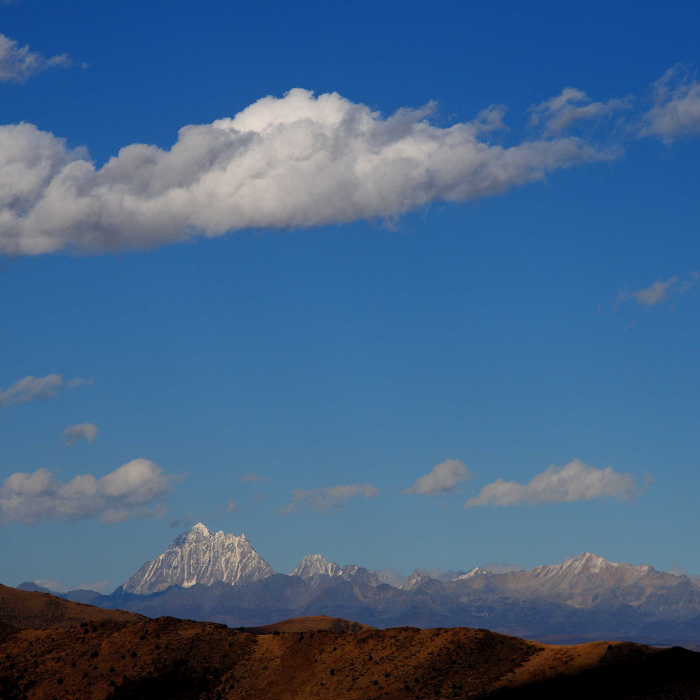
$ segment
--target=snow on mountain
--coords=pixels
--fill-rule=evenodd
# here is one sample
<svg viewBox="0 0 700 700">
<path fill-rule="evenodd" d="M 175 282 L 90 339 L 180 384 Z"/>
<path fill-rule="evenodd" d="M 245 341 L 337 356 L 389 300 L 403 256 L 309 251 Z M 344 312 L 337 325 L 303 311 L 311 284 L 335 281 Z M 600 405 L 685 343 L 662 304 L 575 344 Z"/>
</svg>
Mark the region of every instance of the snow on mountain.
<svg viewBox="0 0 700 700">
<path fill-rule="evenodd" d="M 700 592 L 689 578 L 659 571 L 648 565 L 637 565 L 615 562 L 589 552 L 584 552 L 559 564 L 540 566 L 530 570 L 499 571 L 484 567 L 478 567 L 461 576 L 452 579 L 452 584 L 457 586 L 463 596 L 469 591 L 483 595 L 505 596 L 515 599 L 555 602 L 579 608 L 632 606 L 640 606 L 677 613 L 685 607 L 696 607 L 696 599 L 700 600 Z"/>
<path fill-rule="evenodd" d="M 616 570 L 637 573 L 641 575 L 648 572 L 651 567 L 647 566 L 636 566 L 609 561 L 602 557 L 589 552 L 585 552 L 579 555 L 569 558 L 560 564 L 536 567 L 532 571 L 534 575 L 541 578 L 564 577 L 570 578 L 584 574 L 597 574 Z"/>
<path fill-rule="evenodd" d="M 343 575 L 343 568 L 334 562 L 329 561 L 327 558 L 320 554 L 311 554 L 304 557 L 293 571 L 291 575 L 307 579 L 317 575 L 324 575 L 334 577 Z"/>
<path fill-rule="evenodd" d="M 358 584 L 363 584 L 371 586 L 378 586 L 383 582 L 378 574 L 363 567 L 352 564 L 341 566 L 329 560 L 321 554 L 312 554 L 304 557 L 294 570 L 291 575 L 300 577 L 308 581 L 313 580 L 315 576 L 323 575 L 335 578 L 340 578 Z"/>
<path fill-rule="evenodd" d="M 560 564 L 537 567 L 526 573 L 524 577 L 515 577 L 510 579 L 509 586 L 525 590 L 529 589 L 534 594 L 560 600 L 576 607 L 587 607 L 601 603 L 638 605 L 645 601 L 650 594 L 670 589 L 678 585 L 682 578 L 672 574 L 658 571 L 649 565 L 635 565 L 610 561 L 593 553 L 587 552 L 570 558 Z"/>
<path fill-rule="evenodd" d="M 493 596 L 524 600 L 543 600 L 580 608 L 627 605 L 641 606 L 669 614 L 679 614 L 689 606 L 694 609 L 700 605 L 700 588 L 687 577 L 661 572 L 648 565 L 639 566 L 614 562 L 586 551 L 559 564 L 537 567 L 527 571 L 477 567 L 466 573 L 417 570 L 409 577 L 396 582 L 395 586 L 408 592 L 421 590 L 421 595 Z M 203 523 L 197 523 L 189 531 L 178 536 L 167 550 L 140 568 L 122 588 L 127 592 L 142 595 L 162 591 L 172 586 L 187 588 L 197 584 L 210 585 L 221 582 L 233 585 L 258 581 L 274 574 L 273 568 L 256 552 L 246 536 L 210 531 Z M 379 574 L 356 565 L 338 565 L 319 553 L 305 556 L 291 574 L 309 583 L 311 589 L 326 588 L 330 579 L 348 581 L 358 590 L 379 586 L 384 582 Z"/>
<path fill-rule="evenodd" d="M 260 580 L 274 574 L 273 569 L 256 551 L 245 535 L 226 534 L 222 531 L 212 532 L 201 522 L 196 524 L 188 531 L 177 537 L 167 550 L 141 567 L 123 586 L 125 591 L 142 595 L 161 591 L 176 585 L 186 588 L 198 584 L 211 585 L 220 581 L 233 585 Z"/>
<path fill-rule="evenodd" d="M 583 586 L 588 587 L 619 587 L 633 584 L 656 575 L 667 576 L 673 576 L 658 572 L 650 566 L 646 565 L 639 566 L 614 562 L 592 553 L 586 552 L 570 558 L 560 564 L 536 567 L 530 572 L 532 577 L 536 580 L 538 585 L 557 589 L 561 591 L 574 589 L 579 589 Z"/>
<path fill-rule="evenodd" d="M 488 569 L 480 567 L 476 567 L 464 574 L 457 576 L 450 580 L 458 581 L 470 579 L 476 576 L 489 574 L 493 572 Z"/>
</svg>

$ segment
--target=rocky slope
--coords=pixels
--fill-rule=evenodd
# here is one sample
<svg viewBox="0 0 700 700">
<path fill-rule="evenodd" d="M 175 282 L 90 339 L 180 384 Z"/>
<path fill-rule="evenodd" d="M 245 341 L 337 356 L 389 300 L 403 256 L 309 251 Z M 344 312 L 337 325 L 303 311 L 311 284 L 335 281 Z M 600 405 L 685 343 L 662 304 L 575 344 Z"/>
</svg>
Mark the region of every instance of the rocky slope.
<svg viewBox="0 0 700 700">
<path fill-rule="evenodd" d="M 158 592 L 173 586 L 188 588 L 197 584 L 210 585 L 221 582 L 233 585 L 259 580 L 271 576 L 274 572 L 272 568 L 256 551 L 245 535 L 226 534 L 222 531 L 212 532 L 202 523 L 197 523 L 191 530 L 179 536 L 166 551 L 141 567 L 123 586 L 125 591 L 141 595 Z"/>
<path fill-rule="evenodd" d="M 381 585 L 382 581 L 378 574 L 358 565 L 346 565 L 342 566 L 330 561 L 321 554 L 312 554 L 305 557 L 292 572 L 291 576 L 297 576 L 313 584 L 319 585 L 323 583 L 322 579 L 326 577 L 343 579 L 347 581 L 373 586 Z"/>
<path fill-rule="evenodd" d="M 343 568 L 337 564 L 328 560 L 327 558 L 320 554 L 312 554 L 304 557 L 302 560 L 292 572 L 291 575 L 300 577 L 304 579 L 309 579 L 315 576 L 324 575 L 333 577 L 343 575 Z"/>
<path fill-rule="evenodd" d="M 476 700 L 554 700 L 598 697 L 613 700 L 696 700 L 700 695 L 700 655 L 681 649 L 657 650 L 639 645 L 599 642 L 577 646 L 547 646 L 479 629 L 429 629 L 403 628 L 380 630 L 326 617 L 291 620 L 261 629 L 233 630 L 220 625 L 167 618 L 152 619 L 79 605 L 38 593 L 22 592 L 0 586 L 0 599 L 5 617 L 13 621 L 13 629 L 0 640 L 0 696 L 5 700 L 144 700 L 371 700 L 417 700 L 457 698 Z"/>
</svg>

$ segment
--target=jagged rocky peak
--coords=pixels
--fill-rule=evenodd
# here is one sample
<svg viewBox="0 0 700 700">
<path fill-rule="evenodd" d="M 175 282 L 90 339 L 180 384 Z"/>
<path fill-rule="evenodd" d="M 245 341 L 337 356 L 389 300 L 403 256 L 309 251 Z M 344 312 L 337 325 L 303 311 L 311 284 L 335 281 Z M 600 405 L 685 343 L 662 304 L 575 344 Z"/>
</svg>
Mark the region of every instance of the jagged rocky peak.
<svg viewBox="0 0 700 700">
<path fill-rule="evenodd" d="M 376 573 L 358 565 L 350 564 L 341 566 L 329 560 L 321 554 L 312 554 L 304 557 L 294 570 L 291 575 L 300 577 L 308 581 L 317 576 L 327 576 L 335 578 L 341 578 L 356 584 L 363 584 L 371 586 L 378 586 L 383 582 Z"/>
<path fill-rule="evenodd" d="M 436 580 L 427 573 L 417 568 L 408 578 L 402 587 L 405 590 L 414 590 L 423 585 Z"/>
<path fill-rule="evenodd" d="M 612 587 L 631 584 L 636 582 L 649 581 L 653 578 L 668 576 L 657 571 L 649 565 L 636 565 L 611 561 L 590 552 L 584 552 L 557 565 L 541 566 L 531 570 L 534 579 L 548 586 L 558 586 L 562 591 L 572 587 L 581 588 L 582 586 L 591 587 L 595 586 Z"/>
<path fill-rule="evenodd" d="M 591 552 L 585 552 L 577 556 L 571 558 L 564 562 L 563 567 L 575 570 L 585 570 L 593 572 L 597 572 L 607 567 L 616 567 L 621 565 L 617 562 L 613 562 Z"/>
<path fill-rule="evenodd" d="M 536 575 L 545 577 L 561 575 L 596 574 L 608 569 L 624 566 L 616 562 L 612 562 L 600 556 L 590 552 L 586 552 L 570 558 L 559 564 L 540 566 L 533 569 L 532 573 Z"/>
<path fill-rule="evenodd" d="M 257 552 L 244 534 L 238 535 L 212 531 L 199 521 L 190 530 L 179 535 L 165 552 L 143 565 L 124 585 L 125 591 L 142 595 L 161 591 L 173 586 L 190 587 L 198 584 L 211 585 L 222 582 L 234 585 L 255 581 L 271 576 L 274 572 L 272 568 Z"/>
<path fill-rule="evenodd" d="M 198 522 L 187 531 L 182 533 L 175 539 L 175 543 L 182 544 L 189 542 L 193 542 L 202 541 L 212 536 L 212 534 L 205 524 L 201 522 Z"/>
<path fill-rule="evenodd" d="M 343 575 L 343 568 L 334 562 L 330 561 L 324 556 L 320 554 L 311 554 L 304 557 L 291 574 L 306 579 L 318 575 L 325 575 L 333 577 Z"/>
</svg>

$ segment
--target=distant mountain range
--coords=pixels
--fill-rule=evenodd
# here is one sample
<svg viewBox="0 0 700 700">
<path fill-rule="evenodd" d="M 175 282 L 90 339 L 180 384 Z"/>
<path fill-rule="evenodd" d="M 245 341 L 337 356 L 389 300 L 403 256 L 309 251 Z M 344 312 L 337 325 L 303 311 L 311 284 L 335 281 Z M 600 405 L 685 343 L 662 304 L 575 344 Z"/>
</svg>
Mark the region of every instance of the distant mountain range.
<svg viewBox="0 0 700 700">
<path fill-rule="evenodd" d="M 278 574 L 257 552 L 246 536 L 212 532 L 203 523 L 199 523 L 178 537 L 166 551 L 141 567 L 126 583 L 107 596 L 90 590 L 55 594 L 73 601 L 138 612 L 152 617 L 166 615 L 238 626 L 264 625 L 289 617 L 320 615 L 341 617 L 378 627 L 410 626 L 421 627 L 485 627 L 499 632 L 546 641 L 577 642 L 603 638 L 622 639 L 658 644 L 681 644 L 700 649 L 700 584 L 688 576 L 658 571 L 652 567 L 612 562 L 591 553 L 584 553 L 559 564 L 526 570 L 506 571 L 481 568 L 439 577 L 418 571 L 403 581 L 356 565 L 339 565 L 318 554 L 307 555 L 290 575 Z M 50 592 L 32 582 L 19 585 L 24 590 Z"/>
</svg>

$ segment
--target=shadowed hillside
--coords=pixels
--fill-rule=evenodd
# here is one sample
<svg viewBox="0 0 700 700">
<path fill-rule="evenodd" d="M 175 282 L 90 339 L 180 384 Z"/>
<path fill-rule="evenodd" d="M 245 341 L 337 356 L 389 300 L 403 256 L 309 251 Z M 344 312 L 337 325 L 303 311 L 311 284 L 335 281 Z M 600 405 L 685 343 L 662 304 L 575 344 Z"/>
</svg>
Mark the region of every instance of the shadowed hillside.
<svg viewBox="0 0 700 700">
<path fill-rule="evenodd" d="M 144 619 L 141 615 L 118 610 L 107 610 L 92 606 L 68 601 L 49 594 L 30 592 L 0 585 L 0 641 L 17 630 L 30 629 L 43 629 L 53 627 L 73 627 L 78 624 L 87 622 L 94 623 L 105 622 L 126 623 Z"/>
<path fill-rule="evenodd" d="M 0 619 L 6 632 L 0 643 L 0 697 L 4 700 L 67 700 L 186 699 L 217 700 L 409 700 L 460 698 L 519 700 L 526 698 L 595 698 L 692 700 L 700 697 L 700 655 L 681 649 L 657 650 L 639 645 L 599 642 L 575 646 L 550 646 L 477 629 L 459 628 L 425 630 L 407 627 L 382 630 L 328 617 L 294 619 L 262 628 L 231 629 L 221 625 L 168 618 L 148 619 L 133 614 L 99 609 L 49 596 L 0 587 Z"/>
</svg>

